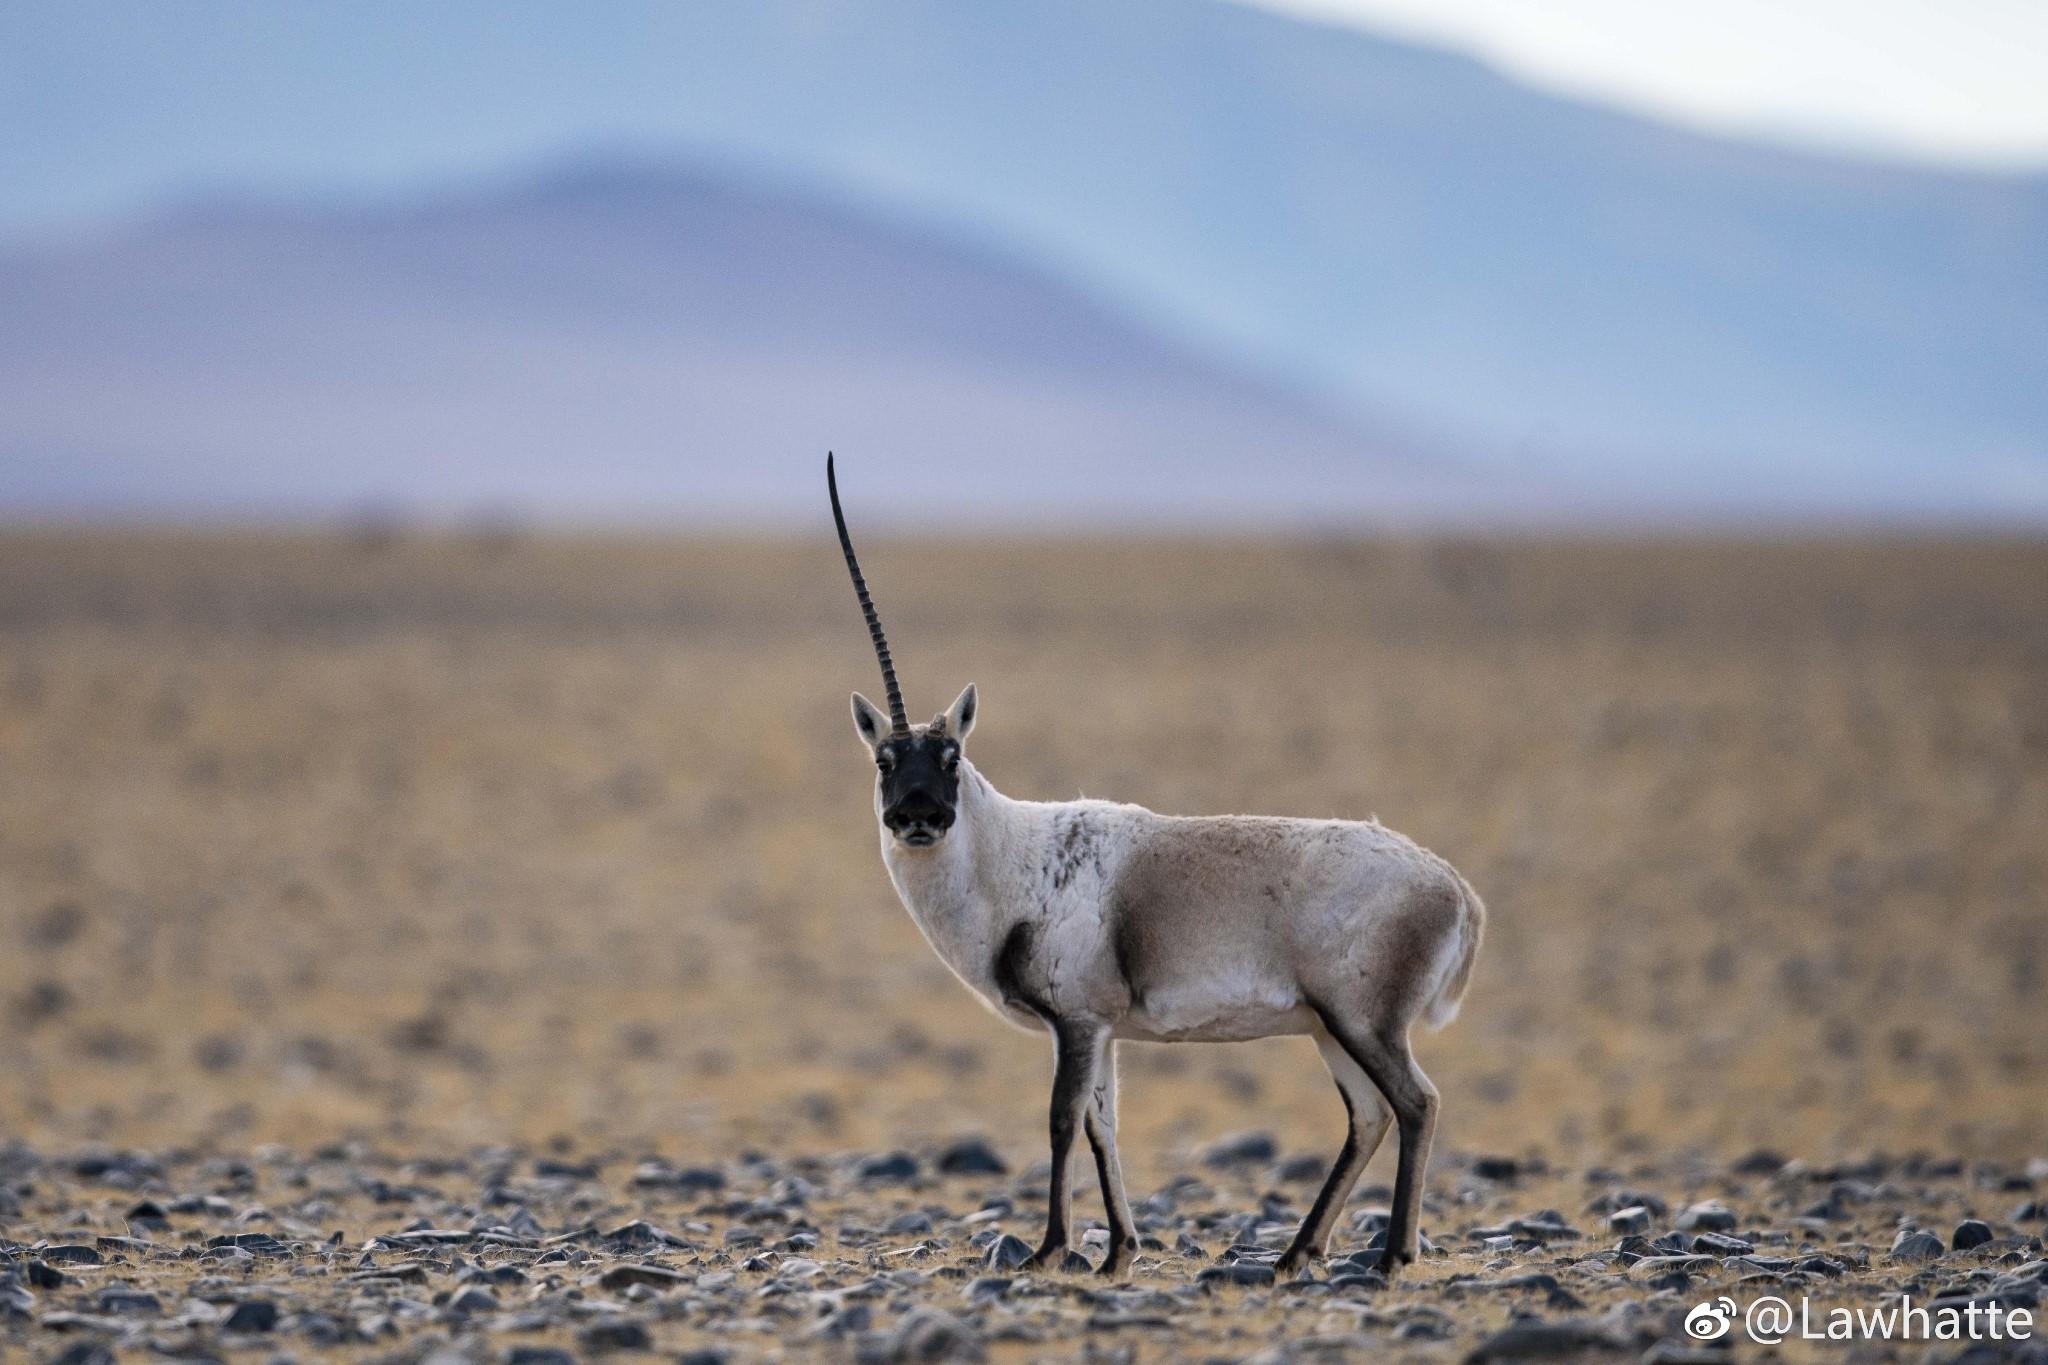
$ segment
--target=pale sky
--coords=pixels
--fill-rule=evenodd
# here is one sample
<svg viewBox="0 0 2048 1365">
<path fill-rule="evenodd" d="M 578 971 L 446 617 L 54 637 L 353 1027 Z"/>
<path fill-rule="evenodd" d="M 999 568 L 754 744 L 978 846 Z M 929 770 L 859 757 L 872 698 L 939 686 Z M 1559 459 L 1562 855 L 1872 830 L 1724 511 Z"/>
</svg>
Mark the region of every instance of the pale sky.
<svg viewBox="0 0 2048 1365">
<path fill-rule="evenodd" d="M 1551 90 L 1653 113 L 1697 127 L 1847 149 L 1880 151 L 1994 167 L 2048 166 L 2048 0 L 1251 0 L 1271 8 L 1328 20 L 1352 20 L 1378 30 L 1469 50 L 1518 77 Z"/>
</svg>

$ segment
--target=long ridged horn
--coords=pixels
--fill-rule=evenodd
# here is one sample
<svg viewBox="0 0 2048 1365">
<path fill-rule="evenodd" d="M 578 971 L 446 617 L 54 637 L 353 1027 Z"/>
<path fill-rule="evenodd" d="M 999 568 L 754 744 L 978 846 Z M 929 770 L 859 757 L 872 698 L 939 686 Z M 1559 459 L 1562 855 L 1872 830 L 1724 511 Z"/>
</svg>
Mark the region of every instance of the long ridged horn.
<svg viewBox="0 0 2048 1365">
<path fill-rule="evenodd" d="M 882 672 L 894 735 L 900 737 L 909 733 L 906 710 L 894 671 L 891 656 L 876 609 L 873 604 L 851 542 L 837 492 L 833 456 L 828 452 L 827 472 L 829 493 L 839 539 Z"/>
</svg>

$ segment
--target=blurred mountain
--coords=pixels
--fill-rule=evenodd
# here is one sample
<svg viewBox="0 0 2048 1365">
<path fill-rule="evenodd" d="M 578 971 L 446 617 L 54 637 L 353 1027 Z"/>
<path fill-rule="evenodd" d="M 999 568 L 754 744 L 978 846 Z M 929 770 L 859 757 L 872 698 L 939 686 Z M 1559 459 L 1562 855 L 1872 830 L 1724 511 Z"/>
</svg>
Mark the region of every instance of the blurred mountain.
<svg viewBox="0 0 2048 1365">
<path fill-rule="evenodd" d="M 55 137 L 15 140 L 0 168 L 48 176 L 112 146 L 157 148 L 193 175 L 390 189 L 596 143 L 664 148 L 885 215 L 940 275 L 982 267 L 1061 296 L 1054 310 L 1104 326 L 1056 388 L 955 310 L 885 274 L 868 293 L 842 280 L 823 299 L 868 306 L 859 335 L 815 336 L 809 314 L 726 346 L 710 320 L 655 313 L 697 297 L 624 283 L 677 270 L 731 286 L 806 277 L 795 257 L 770 259 L 747 231 L 680 249 L 675 222 L 636 219 L 634 175 L 621 171 L 586 216 L 488 197 L 437 223 L 399 211 L 385 223 L 227 222 L 119 247 L 107 265 L 247 238 L 249 272 L 234 304 L 284 334 L 314 318 L 351 364 L 320 379 L 377 378 L 374 405 L 201 369 L 156 396 L 169 417 L 209 385 L 242 383 L 266 417 L 162 437 L 203 473 L 229 439 L 284 449 L 295 415 L 335 405 L 321 448 L 350 463 L 385 457 L 348 437 L 411 430 L 410 449 L 527 451 L 507 496 L 553 490 L 542 452 L 574 448 L 659 464 L 652 431 L 686 402 L 702 422 L 670 432 L 737 459 L 771 449 L 891 442 L 921 471 L 942 451 L 1007 469 L 1026 447 L 1101 481 L 1102 495 L 1190 496 L 1234 468 L 1214 506 L 1280 516 L 1400 500 L 1379 454 L 1456 450 L 1497 502 L 1657 514 L 2048 519 L 2048 176 L 1979 174 L 1809 155 L 1703 136 L 1533 92 L 1468 59 L 1214 0 L 798 0 L 749 6 L 621 0 L 592 8 L 494 0 L 286 7 L 232 0 L 201 7 L 31 3 L 0 27 Z M 128 457 L 151 422 L 117 428 L 90 371 L 47 372 L 47 342 L 9 329 L 3 398 L 43 392 L 44 426 L 0 409 L 0 440 L 18 451 L 68 437 L 79 459 Z M 1095 362 L 1127 345 L 1174 353 L 1176 373 L 1169 418 L 1154 391 L 1115 383 Z M 993 486 L 989 512 L 1014 495 L 1087 506 L 1065 474 Z M 321 289 L 286 270 L 295 245 L 332 254 Z M 618 330 L 566 321 L 595 291 Z M 386 338 L 371 325 L 386 307 L 424 313 Z M 93 422 L 46 395 L 67 386 Z M 368 260 L 367 297 L 342 288 Z M 221 298 L 212 325 L 245 326 Z M 1045 362 L 1069 348 L 1017 343 Z"/>
<path fill-rule="evenodd" d="M 1166 342 L 1028 267 L 827 201 L 683 168 L 582 164 L 516 186 L 375 211 L 218 205 L 85 247 L 0 258 L 0 489 L 9 505 L 74 513 L 267 514 L 356 509 L 604 518 L 777 519 L 820 511 L 822 454 L 835 446 L 877 517 L 917 525 L 940 513 L 1217 520 L 1237 514 L 1386 515 L 1445 506 L 1462 495 L 1452 466 Z"/>
<path fill-rule="evenodd" d="M 2048 175 L 1998 176 L 1809 156 L 1705 136 L 1535 93 L 1468 59 L 1233 5 L 1160 0 L 1112 4 L 898 0 L 692 9 L 692 41 L 678 44 L 675 99 L 691 136 L 755 163 L 802 169 L 1022 242 L 1039 257 L 1359 411 L 1391 415 L 1503 467 L 1600 481 L 1653 507 L 1726 500 L 1759 508 L 2048 513 Z"/>
</svg>

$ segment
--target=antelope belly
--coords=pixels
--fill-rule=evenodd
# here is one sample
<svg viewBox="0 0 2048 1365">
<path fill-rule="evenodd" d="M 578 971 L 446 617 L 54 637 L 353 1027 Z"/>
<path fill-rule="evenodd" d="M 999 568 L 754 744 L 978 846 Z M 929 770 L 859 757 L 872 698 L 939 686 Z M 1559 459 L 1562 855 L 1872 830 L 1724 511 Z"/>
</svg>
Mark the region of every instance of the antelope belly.
<svg viewBox="0 0 2048 1365">
<path fill-rule="evenodd" d="M 1269 1036 L 1310 1033 L 1316 1024 L 1315 1016 L 1293 987 L 1268 982 L 1222 981 L 1148 991 L 1135 1000 L 1115 1030 L 1117 1036 L 1149 1041 L 1186 1041 L 1209 1042 L 1244 1041 Z"/>
</svg>

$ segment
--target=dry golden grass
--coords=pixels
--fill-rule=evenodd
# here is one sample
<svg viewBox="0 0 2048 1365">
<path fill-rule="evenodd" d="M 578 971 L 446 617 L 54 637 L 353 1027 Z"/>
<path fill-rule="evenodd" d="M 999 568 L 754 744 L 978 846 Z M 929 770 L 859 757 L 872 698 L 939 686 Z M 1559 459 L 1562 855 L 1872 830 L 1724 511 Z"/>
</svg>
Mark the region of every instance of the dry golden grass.
<svg viewBox="0 0 2048 1365">
<path fill-rule="evenodd" d="M 699 1159 L 753 1143 L 782 1151 L 901 1146 L 979 1129 L 1019 1162 L 1038 1158 L 1049 1063 L 1044 1045 L 982 1012 L 922 944 L 882 872 L 846 692 L 875 684 L 863 631 L 829 535 L 789 542 L 14 534 L 0 546 L 0 1132 L 46 1144 L 311 1145 L 353 1132 L 426 1150 L 511 1140 Z M 1878 1150 L 2035 1157 L 2048 1126 L 2048 1051 L 2041 1028 L 2048 927 L 2048 552 L 2044 545 L 1107 542 L 876 542 L 864 552 L 916 712 L 934 711 L 972 678 L 985 700 L 976 762 L 1014 796 L 1110 795 L 1167 810 L 1377 816 L 1451 858 L 1490 902 L 1491 932 L 1462 1020 L 1419 1050 L 1445 1095 L 1444 1148 L 1542 1153 L 1565 1164 L 1766 1145 L 1815 1159 Z M 1125 1144 L 1136 1187 L 1228 1129 L 1267 1127 L 1291 1149 L 1335 1148 L 1342 1110 L 1310 1046 L 1287 1040 L 1228 1048 L 1126 1048 Z"/>
</svg>

